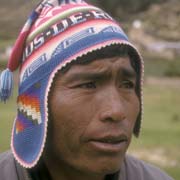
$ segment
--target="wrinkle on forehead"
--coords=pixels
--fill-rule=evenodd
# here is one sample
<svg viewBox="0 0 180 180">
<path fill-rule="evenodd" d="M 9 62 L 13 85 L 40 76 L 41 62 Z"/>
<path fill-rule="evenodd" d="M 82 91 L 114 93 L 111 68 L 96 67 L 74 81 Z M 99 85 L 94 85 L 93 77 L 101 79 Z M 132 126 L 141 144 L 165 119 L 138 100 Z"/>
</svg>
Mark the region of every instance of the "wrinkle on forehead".
<svg viewBox="0 0 180 180">
<path fill-rule="evenodd" d="M 123 66 L 127 65 L 131 66 L 130 60 L 129 57 L 114 57 L 110 58 L 105 58 L 101 59 L 93 60 L 87 63 L 86 61 L 78 63 L 78 62 L 74 64 L 71 66 L 70 67 L 66 73 L 70 71 L 72 74 L 75 70 L 76 72 L 79 71 L 83 70 L 90 71 L 100 71 L 98 72 L 105 71 L 109 71 L 107 70 L 111 67 L 118 68 L 119 66 Z"/>
<path fill-rule="evenodd" d="M 94 77 L 95 79 L 95 77 L 99 78 L 104 76 L 104 77 L 108 78 L 112 76 L 116 76 L 119 74 L 132 78 L 134 78 L 136 77 L 136 73 L 131 65 L 129 58 L 130 57 L 115 57 L 111 58 L 107 58 L 99 59 L 92 61 L 88 63 L 82 64 L 84 63 L 79 64 L 75 64 L 71 66 L 69 70 L 65 73 L 62 74 L 62 72 L 57 78 L 56 76 L 56 80 L 66 81 L 68 80 L 69 81 L 81 78 Z"/>
</svg>

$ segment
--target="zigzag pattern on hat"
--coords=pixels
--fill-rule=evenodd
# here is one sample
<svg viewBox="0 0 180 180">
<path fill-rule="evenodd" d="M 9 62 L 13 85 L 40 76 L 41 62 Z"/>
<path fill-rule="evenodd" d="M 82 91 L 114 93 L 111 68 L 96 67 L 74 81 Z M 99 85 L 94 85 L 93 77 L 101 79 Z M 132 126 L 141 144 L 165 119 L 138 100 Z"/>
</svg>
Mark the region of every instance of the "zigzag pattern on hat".
<svg viewBox="0 0 180 180">
<path fill-rule="evenodd" d="M 20 95 L 18 98 L 18 117 L 16 125 L 16 133 L 22 132 L 24 129 L 30 126 L 37 125 L 41 124 L 40 104 L 39 99 L 37 97 L 29 95 Z M 30 121 L 32 122 L 29 122 Z"/>
<path fill-rule="evenodd" d="M 37 121 L 39 125 L 41 123 L 40 112 L 40 104 L 39 99 L 35 97 L 31 97 L 27 95 L 22 95 L 18 97 L 18 107 L 19 111 L 23 112 L 27 114 L 27 116 L 31 116 L 32 118 L 32 120 Z"/>
</svg>

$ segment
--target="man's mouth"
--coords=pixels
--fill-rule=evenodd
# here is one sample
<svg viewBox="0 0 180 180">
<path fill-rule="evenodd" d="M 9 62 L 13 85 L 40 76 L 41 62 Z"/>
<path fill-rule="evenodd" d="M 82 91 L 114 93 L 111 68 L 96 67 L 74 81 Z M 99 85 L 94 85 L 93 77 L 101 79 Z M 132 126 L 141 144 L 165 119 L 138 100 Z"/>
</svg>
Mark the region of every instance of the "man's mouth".
<svg viewBox="0 0 180 180">
<path fill-rule="evenodd" d="M 89 141 L 89 145 L 94 149 L 100 151 L 112 153 L 117 153 L 123 151 L 127 148 L 128 144 L 128 138 L 126 136 L 122 135 L 118 136 L 108 136 L 100 137 L 92 139 Z"/>
</svg>

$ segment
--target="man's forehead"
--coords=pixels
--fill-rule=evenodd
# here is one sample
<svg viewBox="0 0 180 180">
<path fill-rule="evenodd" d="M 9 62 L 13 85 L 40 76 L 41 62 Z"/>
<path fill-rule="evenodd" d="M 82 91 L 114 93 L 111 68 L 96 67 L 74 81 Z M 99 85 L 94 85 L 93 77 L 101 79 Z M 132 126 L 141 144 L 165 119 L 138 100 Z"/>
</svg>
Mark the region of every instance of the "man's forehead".
<svg viewBox="0 0 180 180">
<path fill-rule="evenodd" d="M 107 71 L 110 67 L 112 70 L 114 66 L 114 69 L 123 67 L 127 67 L 131 69 L 132 67 L 130 62 L 130 58 L 127 56 L 123 57 L 117 57 L 105 58 L 97 59 L 89 61 L 86 61 L 86 59 L 79 61 L 75 62 L 71 65 L 69 67 L 66 73 L 68 74 L 76 72 L 85 71 L 105 71 L 107 68 Z"/>
<path fill-rule="evenodd" d="M 98 78 L 103 77 L 103 76 L 108 78 L 114 74 L 115 75 L 122 74 L 120 75 L 126 76 L 130 78 L 136 78 L 136 73 L 134 69 L 131 65 L 129 57 L 115 57 L 111 58 L 107 58 L 99 59 L 92 61 L 88 63 L 80 63 L 74 64 L 69 68 L 67 72 L 61 73 L 61 75 L 57 77 L 57 81 L 58 79 L 61 81 L 72 81 L 84 78 Z"/>
</svg>

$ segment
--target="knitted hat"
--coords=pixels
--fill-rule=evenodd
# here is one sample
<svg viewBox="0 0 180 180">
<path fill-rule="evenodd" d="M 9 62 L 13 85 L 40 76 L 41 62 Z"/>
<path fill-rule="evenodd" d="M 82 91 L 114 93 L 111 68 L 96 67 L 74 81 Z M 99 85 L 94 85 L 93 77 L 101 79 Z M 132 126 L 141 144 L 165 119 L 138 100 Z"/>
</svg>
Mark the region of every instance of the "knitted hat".
<svg viewBox="0 0 180 180">
<path fill-rule="evenodd" d="M 140 90 L 142 86 L 143 70 L 143 64 L 142 59 L 134 46 L 130 42 L 118 23 L 104 11 L 81 0 L 43 0 L 31 14 L 19 35 L 14 47 L 8 63 L 7 69 L 1 73 L 0 82 L 0 97 L 1 101 L 5 101 L 10 97 L 13 85 L 12 84 L 12 72 L 20 66 L 19 79 L 19 92 L 17 102 L 18 106 L 17 115 L 14 122 L 12 133 L 11 146 L 14 156 L 19 163 L 26 168 L 30 168 L 35 166 L 41 157 L 45 144 L 47 132 L 48 116 L 48 96 L 53 79 L 58 71 L 78 58 L 82 56 L 105 47 L 115 45 L 126 45 L 135 52 L 140 69 L 140 83 L 141 81 Z M 141 112 L 135 126 L 134 133 L 137 137 L 140 130 L 140 126 L 142 110 L 142 89 L 141 91 Z"/>
</svg>

